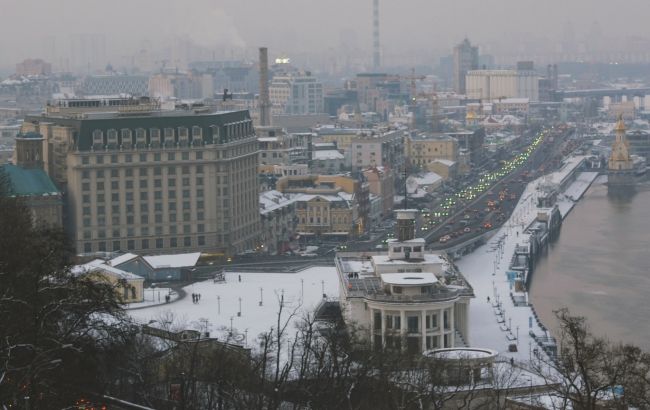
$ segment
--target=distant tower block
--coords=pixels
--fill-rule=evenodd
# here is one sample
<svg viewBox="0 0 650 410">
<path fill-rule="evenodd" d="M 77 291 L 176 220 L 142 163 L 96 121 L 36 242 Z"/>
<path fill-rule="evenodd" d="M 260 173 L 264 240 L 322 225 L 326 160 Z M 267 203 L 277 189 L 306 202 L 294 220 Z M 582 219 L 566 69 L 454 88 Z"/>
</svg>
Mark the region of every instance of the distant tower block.
<svg viewBox="0 0 650 410">
<path fill-rule="evenodd" d="M 380 47 L 379 26 L 379 0 L 373 0 L 373 66 L 375 70 L 379 69 L 381 65 Z"/>
<path fill-rule="evenodd" d="M 268 51 L 266 47 L 261 47 L 259 50 L 259 65 L 260 75 L 259 79 L 260 97 L 259 103 L 260 117 L 260 126 L 271 126 L 271 105 L 269 95 L 268 72 Z"/>
</svg>

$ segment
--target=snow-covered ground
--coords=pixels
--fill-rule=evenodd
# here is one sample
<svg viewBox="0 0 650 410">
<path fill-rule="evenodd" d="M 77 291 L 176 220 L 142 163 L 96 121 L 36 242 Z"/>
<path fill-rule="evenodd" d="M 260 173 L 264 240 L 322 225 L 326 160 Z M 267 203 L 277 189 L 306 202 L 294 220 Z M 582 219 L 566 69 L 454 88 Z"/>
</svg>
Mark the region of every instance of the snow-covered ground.
<svg viewBox="0 0 650 410">
<path fill-rule="evenodd" d="M 130 315 L 140 322 L 145 324 L 152 320 L 161 320 L 169 311 L 179 323 L 184 323 L 183 329 L 204 329 L 206 324 L 213 337 L 229 333 L 231 326 L 236 340 L 250 346 L 258 335 L 276 325 L 280 300 L 284 294 L 284 319 L 295 310 L 297 315 L 292 319 L 293 324 L 306 313 L 312 313 L 321 301 L 324 293 L 330 298 L 338 296 L 338 281 L 335 267 L 313 267 L 298 273 L 226 273 L 226 282 L 216 283 L 212 280 L 195 283 L 184 288 L 188 296 L 174 303 L 129 311 Z M 200 301 L 195 304 L 192 300 L 191 293 L 202 295 Z M 291 323 L 287 330 L 293 334 L 294 327 Z M 241 316 L 238 315 L 241 298 Z M 263 303 L 260 307 L 260 297 Z"/>
<path fill-rule="evenodd" d="M 144 308 L 144 307 L 157 305 L 166 304 L 165 296 L 168 295 L 170 296 L 170 302 L 175 301 L 179 296 L 177 292 L 169 288 L 144 288 L 144 301 L 137 303 L 130 303 L 125 306 L 126 310 L 133 309 Z"/>
</svg>

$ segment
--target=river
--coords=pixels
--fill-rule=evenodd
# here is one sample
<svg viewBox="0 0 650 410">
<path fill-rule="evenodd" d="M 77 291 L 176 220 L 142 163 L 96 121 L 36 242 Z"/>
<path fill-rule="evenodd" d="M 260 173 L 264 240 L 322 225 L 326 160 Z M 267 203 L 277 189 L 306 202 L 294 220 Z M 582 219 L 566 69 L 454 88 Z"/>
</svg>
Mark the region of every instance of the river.
<svg viewBox="0 0 650 410">
<path fill-rule="evenodd" d="M 650 352 L 650 190 L 642 189 L 629 198 L 613 198 L 607 195 L 607 187 L 597 180 L 565 219 L 558 239 L 536 266 L 530 289 L 530 298 L 543 323 L 552 329 L 556 326 L 552 310 L 567 306 L 572 314 L 586 317 L 591 331 L 596 335 L 608 337 L 611 341 L 632 343 Z"/>
</svg>

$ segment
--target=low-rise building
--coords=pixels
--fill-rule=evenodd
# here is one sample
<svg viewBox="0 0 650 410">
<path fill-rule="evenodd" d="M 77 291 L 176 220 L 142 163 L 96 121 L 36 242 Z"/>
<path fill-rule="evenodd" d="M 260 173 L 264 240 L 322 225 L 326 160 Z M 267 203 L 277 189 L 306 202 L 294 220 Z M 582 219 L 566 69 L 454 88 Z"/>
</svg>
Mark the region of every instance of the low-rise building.
<svg viewBox="0 0 650 410">
<path fill-rule="evenodd" d="M 296 197 L 297 230 L 301 236 L 329 236 L 343 238 L 353 236 L 357 233 L 359 224 L 358 209 L 350 195 L 339 191 L 338 195 L 312 194 L 302 194 Z"/>
<path fill-rule="evenodd" d="M 437 172 L 429 166 L 437 160 L 457 161 L 459 148 L 458 141 L 454 138 L 447 135 L 437 135 L 416 134 L 408 136 L 405 148 L 405 152 L 410 161 L 411 165 Z"/>
<path fill-rule="evenodd" d="M 263 246 L 262 250 L 272 254 L 280 254 L 289 250 L 290 242 L 295 239 L 297 223 L 296 208 L 295 200 L 300 195 L 294 195 L 284 194 L 275 190 L 262 192 L 259 197 L 261 224 L 261 231 Z"/>
<path fill-rule="evenodd" d="M 95 281 L 107 282 L 113 286 L 117 295 L 122 303 L 135 303 L 144 301 L 144 278 L 135 274 L 120 269 L 101 259 L 95 259 L 85 264 L 76 266 L 72 270 L 73 274 L 81 276 L 87 276 Z"/>
<path fill-rule="evenodd" d="M 437 159 L 427 165 L 427 169 L 441 176 L 445 180 L 452 179 L 456 177 L 458 173 L 458 165 L 456 161 L 452 161 L 444 159 Z"/>
<path fill-rule="evenodd" d="M 312 146 L 310 166 L 311 172 L 314 174 L 338 174 L 346 169 L 345 162 L 345 157 L 337 148 L 335 144 L 331 143 L 314 143 Z"/>
<path fill-rule="evenodd" d="M 346 324 L 357 327 L 361 336 L 377 347 L 404 349 L 411 353 L 419 353 L 432 349 L 465 346 L 469 343 L 468 325 L 470 300 L 473 296 L 473 290 L 462 276 L 443 255 L 425 252 L 425 239 L 415 237 L 415 210 L 399 210 L 397 214 L 397 237 L 388 241 L 388 252 L 360 252 L 338 253 L 335 259 L 340 285 L 339 300 Z"/>
</svg>

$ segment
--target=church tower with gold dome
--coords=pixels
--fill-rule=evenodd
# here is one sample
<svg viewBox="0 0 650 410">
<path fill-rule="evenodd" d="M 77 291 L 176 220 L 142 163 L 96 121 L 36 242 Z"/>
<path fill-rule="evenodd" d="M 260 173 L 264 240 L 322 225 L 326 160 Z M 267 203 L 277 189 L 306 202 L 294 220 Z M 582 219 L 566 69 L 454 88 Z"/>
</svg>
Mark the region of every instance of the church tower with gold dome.
<svg viewBox="0 0 650 410">
<path fill-rule="evenodd" d="M 615 128 L 616 138 L 612 146 L 612 151 L 608 163 L 608 183 L 610 186 L 619 185 L 634 185 L 634 167 L 630 152 L 629 143 L 626 137 L 626 128 L 621 114 L 619 117 Z"/>
</svg>

